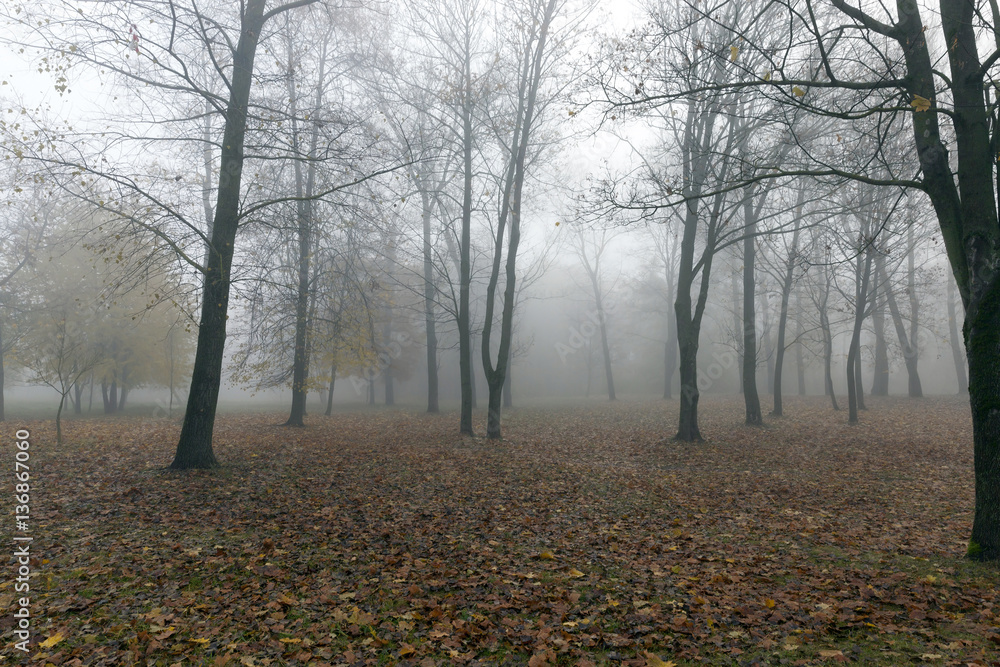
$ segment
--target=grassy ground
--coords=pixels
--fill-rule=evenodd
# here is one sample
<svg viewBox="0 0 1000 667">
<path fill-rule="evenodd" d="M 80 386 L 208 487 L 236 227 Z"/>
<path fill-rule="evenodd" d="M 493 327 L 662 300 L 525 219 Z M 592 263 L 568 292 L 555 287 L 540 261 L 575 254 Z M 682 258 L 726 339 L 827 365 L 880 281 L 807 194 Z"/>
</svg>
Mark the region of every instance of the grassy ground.
<svg viewBox="0 0 1000 667">
<path fill-rule="evenodd" d="M 222 415 L 216 429 L 216 453 L 224 467 L 210 472 L 167 472 L 179 429 L 178 420 L 144 417 L 72 420 L 59 447 L 50 422 L 7 422 L 2 437 L 9 444 L 17 427 L 31 429 L 32 664 L 79 665 L 575 664 L 694 665 L 864 664 L 988 665 L 998 660 L 997 567 L 963 560 L 973 501 L 969 405 L 958 399 L 873 399 L 854 428 L 820 398 L 787 400 L 786 415 L 762 428 L 745 428 L 739 399 L 702 399 L 703 444 L 667 442 L 677 421 L 673 402 L 638 402 L 510 411 L 503 444 L 457 436 L 457 416 L 381 410 L 310 417 L 307 429 L 282 428 L 283 414 Z M 0 617 L 6 663 L 22 659 L 12 647 L 14 617 Z M 13 611 L 17 598 L 11 573 L 0 584 L 0 603 Z M 9 445 L 2 450 L 12 471 L 14 454 Z"/>
</svg>

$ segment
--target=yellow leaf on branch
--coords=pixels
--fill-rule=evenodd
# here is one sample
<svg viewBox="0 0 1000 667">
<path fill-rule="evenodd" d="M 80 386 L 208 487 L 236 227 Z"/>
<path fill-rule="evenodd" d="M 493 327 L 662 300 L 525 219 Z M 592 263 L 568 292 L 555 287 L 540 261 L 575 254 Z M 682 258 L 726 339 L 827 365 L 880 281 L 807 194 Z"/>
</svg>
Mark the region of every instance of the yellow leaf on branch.
<svg viewBox="0 0 1000 667">
<path fill-rule="evenodd" d="M 921 112 L 928 111 L 931 106 L 930 100 L 926 98 L 919 95 L 914 95 L 914 99 L 910 103 L 916 112 Z"/>
</svg>

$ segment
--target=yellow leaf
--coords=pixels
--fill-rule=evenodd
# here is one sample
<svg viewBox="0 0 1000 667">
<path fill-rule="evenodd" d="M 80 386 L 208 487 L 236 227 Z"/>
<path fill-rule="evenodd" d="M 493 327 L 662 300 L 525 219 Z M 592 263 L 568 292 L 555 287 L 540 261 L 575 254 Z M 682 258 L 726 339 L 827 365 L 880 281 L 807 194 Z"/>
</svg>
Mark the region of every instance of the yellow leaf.
<svg viewBox="0 0 1000 667">
<path fill-rule="evenodd" d="M 568 573 L 570 577 L 576 578 L 580 578 L 586 575 L 582 572 L 574 568 L 571 568 Z"/>
<path fill-rule="evenodd" d="M 768 598 L 769 599 L 765 599 L 764 604 L 767 608 L 771 609 L 775 607 L 777 603 L 776 602 L 775 600 Z"/>
<path fill-rule="evenodd" d="M 795 96 L 799 97 L 803 97 L 806 93 L 806 91 L 801 88 L 797 86 L 793 86 L 792 91 Z"/>
<path fill-rule="evenodd" d="M 37 645 L 41 648 L 49 648 L 55 645 L 61 641 L 65 637 L 60 633 L 56 633 Z"/>
<path fill-rule="evenodd" d="M 300 638 L 280 638 L 279 641 L 286 644 L 299 643 L 302 641 Z M 203 641 L 201 640 L 195 640 L 198 641 Z M 203 640 L 206 641 L 208 640 Z"/>
<path fill-rule="evenodd" d="M 737 59 L 739 52 L 738 47 L 734 46 L 730 46 L 730 61 L 734 63 Z"/>
<path fill-rule="evenodd" d="M 672 661 L 662 661 L 657 655 L 645 650 L 644 654 L 646 658 L 646 667 L 675 667 L 675 663 Z"/>
<path fill-rule="evenodd" d="M 190 639 L 191 642 L 203 645 L 206 645 L 210 643 L 210 639 L 206 638 L 197 638 L 193 639 Z M 285 640 L 280 640 L 283 641 Z"/>
<path fill-rule="evenodd" d="M 543 551 L 539 554 L 539 558 L 545 560 L 553 560 L 557 557 L 551 552 L 546 550 L 547 551 Z"/>
<path fill-rule="evenodd" d="M 411 645 L 404 643 L 400 650 L 400 657 L 405 657 L 416 653 L 416 649 Z"/>
<path fill-rule="evenodd" d="M 926 98 L 919 95 L 914 95 L 914 99 L 910 103 L 917 112 L 923 112 L 929 110 L 931 106 L 930 100 Z"/>
<path fill-rule="evenodd" d="M 765 81 L 770 81 L 772 76 L 772 72 L 768 71 L 764 74 L 763 79 Z"/>
</svg>

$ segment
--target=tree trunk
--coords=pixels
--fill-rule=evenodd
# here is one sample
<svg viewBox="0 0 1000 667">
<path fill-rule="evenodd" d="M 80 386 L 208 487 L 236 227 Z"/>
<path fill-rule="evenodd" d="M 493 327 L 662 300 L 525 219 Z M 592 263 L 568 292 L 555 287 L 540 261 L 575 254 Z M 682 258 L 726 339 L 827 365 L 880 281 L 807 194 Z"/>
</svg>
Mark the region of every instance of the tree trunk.
<svg viewBox="0 0 1000 667">
<path fill-rule="evenodd" d="M 678 345 L 677 340 L 677 324 L 676 315 L 671 307 L 666 314 L 667 324 L 667 331 L 664 354 L 664 399 L 672 399 L 672 381 L 677 368 Z M 675 277 L 669 266 L 665 262 L 665 269 L 667 288 L 667 303 L 671 303 L 675 300 L 674 291 L 674 283 Z"/>
<path fill-rule="evenodd" d="M 763 425 L 762 411 L 756 383 L 757 351 L 755 292 L 756 218 L 753 212 L 752 197 L 748 194 L 744 201 L 744 215 L 745 223 L 743 245 L 743 318 L 742 326 L 743 336 L 742 343 L 743 351 L 742 380 L 745 403 L 745 416 L 747 425 Z"/>
<path fill-rule="evenodd" d="M 688 322 L 683 322 L 683 315 L 678 313 L 678 339 L 680 362 L 680 403 L 679 424 L 675 440 L 687 442 L 703 441 L 698 424 L 698 414 L 699 392 L 697 384 L 697 367 L 698 331 Z M 683 299 L 679 296 L 678 303 Z"/>
<path fill-rule="evenodd" d="M 67 395 L 68 394 L 64 391 L 61 395 L 59 404 L 57 410 L 56 420 L 57 440 L 57 444 L 62 444 L 63 440 L 62 440 L 61 417 Z"/>
<path fill-rule="evenodd" d="M 823 270 L 826 283 L 823 294 L 820 300 L 819 308 L 820 324 L 823 336 L 824 350 L 824 393 L 831 398 L 833 411 L 839 411 L 839 407 L 834 389 L 832 371 L 833 342 L 827 307 L 830 286 L 829 279 L 829 268 L 824 265 Z"/>
<path fill-rule="evenodd" d="M 919 319 L 919 304 L 915 281 L 915 248 L 913 226 L 908 227 L 908 293 L 910 305 L 910 316 L 909 349 L 911 358 L 907 364 L 908 376 L 908 391 L 910 397 L 922 397 L 923 393 L 918 371 L 919 353 L 918 329 Z"/>
<path fill-rule="evenodd" d="M 910 397 L 922 397 L 922 389 L 917 366 L 918 358 L 915 341 L 911 341 L 907 334 L 906 329 L 893 292 L 891 287 L 887 285 L 886 292 L 886 299 L 901 348 L 908 377 L 908 388 Z"/>
<path fill-rule="evenodd" d="M 741 333 L 744 316 L 742 312 L 738 281 L 736 271 L 732 271 L 730 284 L 732 301 L 733 317 L 734 344 L 737 356 L 737 367 L 741 370 L 738 374 L 739 391 L 742 395 L 745 391 L 744 378 L 742 371 L 744 367 L 744 337 Z"/>
<path fill-rule="evenodd" d="M 763 329 L 761 334 L 763 338 L 765 357 L 765 367 L 767 378 L 767 392 L 773 395 L 774 387 L 774 344 L 771 335 L 769 317 L 769 313 L 762 319 Z M 763 308 L 767 309 L 767 300 L 765 299 L 762 304 Z"/>
<path fill-rule="evenodd" d="M 335 362 L 331 367 L 330 381 L 328 388 L 325 415 L 330 416 L 332 415 L 334 390 L 337 370 L 337 366 Z"/>
<path fill-rule="evenodd" d="M 864 400 L 862 362 L 860 351 L 860 339 L 859 342 L 859 350 L 857 355 L 855 358 L 855 372 L 856 394 L 856 399 L 859 410 L 867 410 Z"/>
<path fill-rule="evenodd" d="M 303 175 L 300 153 L 297 104 L 298 98 L 294 74 L 294 55 L 292 41 L 289 35 L 287 90 L 290 102 L 291 130 L 291 140 L 296 198 L 296 229 L 298 245 L 298 280 L 296 296 L 295 334 L 292 381 L 292 401 L 286 426 L 303 426 L 307 405 L 309 365 L 309 334 L 310 278 L 312 253 L 311 244 L 313 209 L 312 195 L 314 190 L 316 163 L 312 159 L 316 152 L 319 134 L 319 124 L 314 117 L 307 156 L 309 160 L 307 173 Z M 321 57 L 318 67 L 316 97 L 312 114 L 318 114 L 322 106 L 324 70 L 325 61 Z"/>
<path fill-rule="evenodd" d="M 597 265 L 595 265 L 594 271 L 589 271 L 595 298 L 595 306 L 598 319 L 601 338 L 602 350 L 608 397 L 610 401 L 615 401 L 616 397 L 607 331 L 606 315 L 604 310 Z"/>
<path fill-rule="evenodd" d="M 773 397 L 773 403 L 772 416 L 782 416 L 783 412 L 782 395 L 782 379 L 783 365 L 786 348 L 786 332 L 790 297 L 793 285 L 794 271 L 797 260 L 798 246 L 803 201 L 805 189 L 799 189 L 791 246 L 786 264 L 782 286 L 774 370 Z M 797 346 L 797 353 L 798 371 L 802 373 L 801 350 Z M 805 388 L 800 385 L 800 391 Z M 797 339 L 796 346 L 800 345 Z"/>
<path fill-rule="evenodd" d="M 798 385 L 798 396 L 806 396 L 805 367 L 802 341 L 804 334 L 802 322 L 801 288 L 796 288 L 796 315 L 795 319 L 796 323 L 796 369 Z"/>
<path fill-rule="evenodd" d="M 391 305 L 387 305 L 385 309 L 383 328 L 382 333 L 383 345 L 385 349 L 386 361 L 382 377 L 383 377 L 385 406 L 394 406 L 395 402 L 394 393 L 394 379 L 392 369 L 393 360 L 392 356 L 393 346 L 392 311 Z"/>
<path fill-rule="evenodd" d="M 884 273 L 884 260 L 880 255 L 876 260 L 876 283 L 873 295 L 874 308 L 872 313 L 875 338 L 874 374 L 871 392 L 871 396 L 887 396 L 889 392 L 889 369 L 887 347 L 885 339 L 885 300 L 884 293 L 888 286 Z"/>
<path fill-rule="evenodd" d="M 78 415 L 82 414 L 82 395 L 83 389 L 79 382 L 73 384 L 73 394 L 72 398 L 74 413 Z"/>
<path fill-rule="evenodd" d="M 433 270 L 433 258 L 431 238 L 431 200 L 427 191 L 421 188 L 422 210 L 424 302 L 425 316 L 427 379 L 427 413 L 439 413 L 439 387 L 437 353 L 437 344 L 435 306 L 434 300 L 436 292 Z"/>
<path fill-rule="evenodd" d="M 463 130 L 462 138 L 464 175 L 463 188 L 462 219 L 460 246 L 460 290 L 458 323 L 461 396 L 460 433 L 474 435 L 472 417 L 473 404 L 472 349 L 470 315 L 471 253 L 471 229 L 473 170 L 472 158 L 473 154 L 472 95 L 473 80 L 471 70 L 470 53 L 467 48 L 463 74 L 465 91 L 462 110 Z M 471 37 L 466 35 L 466 41 Z"/>
<path fill-rule="evenodd" d="M 107 409 L 107 414 L 116 414 L 118 411 L 118 397 L 117 380 L 113 379 L 110 385 Z"/>
<path fill-rule="evenodd" d="M 968 308 L 964 330 L 969 363 L 969 389 L 974 435 L 974 464 L 976 483 L 975 513 L 968 551 L 969 557 L 979 560 L 1000 560 L 1000 441 L 1000 280 L 995 272 L 987 275 L 985 271 L 973 279 L 972 297 Z M 1000 248 L 994 248 L 994 263 L 1000 255 Z"/>
<path fill-rule="evenodd" d="M 520 100 L 510 153 L 511 162 L 497 226 L 496 243 L 490 279 L 486 295 L 486 308 L 482 341 L 483 366 L 489 389 L 487 425 L 487 438 L 495 440 L 502 438 L 501 423 L 502 393 L 508 361 L 511 357 L 512 336 L 517 277 L 516 262 L 520 238 L 520 228 L 527 153 L 533 123 L 537 95 L 541 82 L 546 41 L 558 0 L 547 0 L 537 33 L 537 42 L 528 44 L 525 63 L 530 65 L 530 72 L 525 68 L 521 85 L 522 96 Z M 499 272 L 503 249 L 504 227 L 509 215 L 509 238 L 506 257 L 505 278 L 500 327 L 500 338 L 495 367 L 492 363 L 490 345 Z"/>
<path fill-rule="evenodd" d="M 120 395 L 118 406 L 118 412 L 124 411 L 129 390 L 128 386 L 123 386 L 121 390 Z"/>
<path fill-rule="evenodd" d="M 0 422 L 5 421 L 5 379 L 4 358 L 2 332 L 2 321 L 0 321 Z"/>
<path fill-rule="evenodd" d="M 503 388 L 503 408 L 507 409 L 512 407 L 512 374 L 513 352 L 513 344 L 508 355 L 505 380 Z"/>
<path fill-rule="evenodd" d="M 959 395 L 967 395 L 969 386 L 967 373 L 968 365 L 962 345 L 959 341 L 959 334 L 957 324 L 957 314 L 954 277 L 950 275 L 947 277 L 948 283 L 948 298 L 949 336 L 951 349 L 957 377 Z"/>
<path fill-rule="evenodd" d="M 470 397 L 472 409 L 477 409 L 478 405 L 477 386 L 478 386 L 475 367 L 473 364 L 470 371 Z M 476 348 L 475 338 L 470 331 L 469 340 L 469 346 L 470 352 Z M 470 359 L 470 366 L 472 363 Z"/>
<path fill-rule="evenodd" d="M 867 294 L 869 285 L 871 264 L 871 252 L 867 250 L 857 256 L 856 266 L 855 315 L 851 341 L 848 353 L 847 368 L 849 423 L 853 424 L 858 423 L 858 412 L 861 403 L 859 399 L 860 375 L 859 371 L 860 341 L 867 300 Z"/>
<path fill-rule="evenodd" d="M 221 149 L 221 165 L 209 260 L 207 264 L 197 346 L 185 416 L 174 460 L 171 465 L 172 469 L 210 468 L 218 465 L 211 445 L 222 374 L 230 287 L 230 273 L 237 231 L 240 223 L 240 206 L 244 140 L 255 52 L 264 21 L 265 0 L 247 0 L 242 18 L 240 39 L 233 57 L 233 66 L 224 133 Z"/>
<path fill-rule="evenodd" d="M 589 398 L 592 390 L 593 370 L 593 345 L 591 339 L 588 338 L 586 342 L 587 354 L 586 362 L 587 366 L 587 377 L 585 397 Z"/>
<path fill-rule="evenodd" d="M 104 413 L 109 415 L 110 411 L 108 389 L 108 384 L 103 379 L 101 385 Z"/>
</svg>

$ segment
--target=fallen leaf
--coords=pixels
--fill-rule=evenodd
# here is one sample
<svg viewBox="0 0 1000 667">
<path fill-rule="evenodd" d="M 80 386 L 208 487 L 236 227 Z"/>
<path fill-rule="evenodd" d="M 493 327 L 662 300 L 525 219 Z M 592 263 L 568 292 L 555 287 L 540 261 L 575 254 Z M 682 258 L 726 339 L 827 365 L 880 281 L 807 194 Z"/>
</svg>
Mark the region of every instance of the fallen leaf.
<svg viewBox="0 0 1000 667">
<path fill-rule="evenodd" d="M 672 661 L 664 661 L 655 654 L 645 650 L 644 655 L 646 659 L 646 667 L 675 667 L 675 663 Z"/>
</svg>

